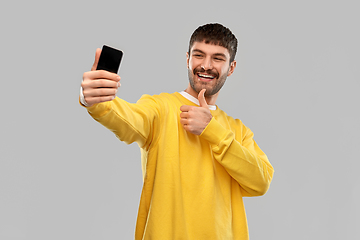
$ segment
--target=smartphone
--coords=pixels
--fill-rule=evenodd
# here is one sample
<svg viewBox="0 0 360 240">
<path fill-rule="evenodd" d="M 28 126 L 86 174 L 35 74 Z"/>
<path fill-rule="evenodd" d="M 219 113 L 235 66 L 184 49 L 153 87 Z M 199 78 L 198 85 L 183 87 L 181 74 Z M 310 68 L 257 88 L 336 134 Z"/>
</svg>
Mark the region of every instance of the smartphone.
<svg viewBox="0 0 360 240">
<path fill-rule="evenodd" d="M 102 50 L 96 70 L 104 70 L 115 73 L 117 74 L 120 66 L 120 62 L 121 62 L 123 56 L 123 52 L 120 50 L 104 45 L 103 44 Z"/>
</svg>

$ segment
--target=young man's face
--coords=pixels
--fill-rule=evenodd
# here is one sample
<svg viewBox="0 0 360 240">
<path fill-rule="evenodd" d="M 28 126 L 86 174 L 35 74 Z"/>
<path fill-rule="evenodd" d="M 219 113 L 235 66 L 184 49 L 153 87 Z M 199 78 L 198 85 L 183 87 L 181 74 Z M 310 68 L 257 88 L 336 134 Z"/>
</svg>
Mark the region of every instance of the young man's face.
<svg viewBox="0 0 360 240">
<path fill-rule="evenodd" d="M 228 50 L 224 47 L 218 45 L 208 44 L 204 42 L 195 42 L 190 50 L 190 53 L 187 53 L 187 57 L 188 75 L 191 87 L 198 94 L 202 89 L 206 88 L 205 96 L 210 96 L 216 94 L 221 88 L 224 85 L 226 78 L 232 74 L 236 66 L 236 61 L 233 61 L 230 65 L 230 55 Z"/>
</svg>

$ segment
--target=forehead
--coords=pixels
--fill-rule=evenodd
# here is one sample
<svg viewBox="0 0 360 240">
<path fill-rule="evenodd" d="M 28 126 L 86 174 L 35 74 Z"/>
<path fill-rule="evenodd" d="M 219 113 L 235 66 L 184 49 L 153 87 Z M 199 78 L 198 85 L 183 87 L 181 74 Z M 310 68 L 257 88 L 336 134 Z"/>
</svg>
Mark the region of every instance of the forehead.
<svg viewBox="0 0 360 240">
<path fill-rule="evenodd" d="M 194 42 L 194 43 L 190 51 L 190 55 L 193 51 L 197 51 L 197 50 L 209 55 L 222 54 L 226 56 L 228 58 L 230 58 L 230 54 L 227 48 L 218 45 L 210 44 L 203 42 Z"/>
</svg>

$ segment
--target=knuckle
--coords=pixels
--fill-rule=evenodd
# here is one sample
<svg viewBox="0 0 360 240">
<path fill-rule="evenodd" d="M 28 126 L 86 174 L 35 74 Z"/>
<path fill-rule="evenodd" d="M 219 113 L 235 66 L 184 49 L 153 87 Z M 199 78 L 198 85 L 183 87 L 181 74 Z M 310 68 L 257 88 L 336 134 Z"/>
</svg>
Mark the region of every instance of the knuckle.
<svg viewBox="0 0 360 240">
<path fill-rule="evenodd" d="M 89 93 L 88 95 L 88 90 L 87 89 L 83 89 L 83 92 L 84 98 L 88 97 Z"/>
<path fill-rule="evenodd" d="M 102 96 L 106 96 L 107 94 L 106 93 L 106 89 L 101 88 L 100 90 L 99 88 L 99 95 Z"/>
<path fill-rule="evenodd" d="M 108 73 L 104 70 L 98 70 L 99 77 L 101 77 L 101 78 L 107 75 L 105 74 Z"/>
<path fill-rule="evenodd" d="M 83 80 L 87 79 L 89 74 L 89 72 L 84 72 L 83 75 Z"/>
<path fill-rule="evenodd" d="M 98 80 L 99 87 L 103 87 L 105 84 L 105 80 L 103 79 L 99 79 L 101 80 Z"/>
<path fill-rule="evenodd" d="M 189 132 L 193 132 L 194 129 L 193 126 L 189 125 L 187 127 Z"/>
<path fill-rule="evenodd" d="M 98 100 L 99 98 L 99 102 L 103 102 L 107 101 L 106 98 L 107 97 L 99 97 Z"/>
<path fill-rule="evenodd" d="M 84 80 L 83 82 L 82 80 L 81 86 L 84 90 L 85 89 L 89 86 L 89 81 L 88 80 Z"/>
<path fill-rule="evenodd" d="M 92 104 L 94 103 L 93 99 L 88 97 L 84 97 L 85 102 L 91 105 Z"/>
</svg>

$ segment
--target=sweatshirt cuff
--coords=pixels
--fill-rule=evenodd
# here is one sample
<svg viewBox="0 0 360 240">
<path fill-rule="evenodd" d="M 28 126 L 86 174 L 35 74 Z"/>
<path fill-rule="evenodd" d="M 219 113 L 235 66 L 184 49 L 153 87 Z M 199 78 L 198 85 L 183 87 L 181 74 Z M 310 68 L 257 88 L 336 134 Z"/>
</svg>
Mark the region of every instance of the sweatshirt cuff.
<svg viewBox="0 0 360 240">
<path fill-rule="evenodd" d="M 83 93 L 83 89 L 84 88 L 80 87 L 80 92 L 79 96 L 80 104 L 85 107 L 88 107 L 89 106 L 85 100 Z"/>
<path fill-rule="evenodd" d="M 111 109 L 111 103 L 109 102 L 104 102 L 91 105 L 93 106 L 88 107 L 83 105 L 80 99 L 79 100 L 80 105 L 86 108 L 88 112 L 94 119 L 98 119 L 107 114 Z"/>
<path fill-rule="evenodd" d="M 199 135 L 206 140 L 212 145 L 218 146 L 223 140 L 234 137 L 234 133 L 225 128 L 213 117 L 210 122 L 203 131 L 203 132 Z"/>
</svg>

